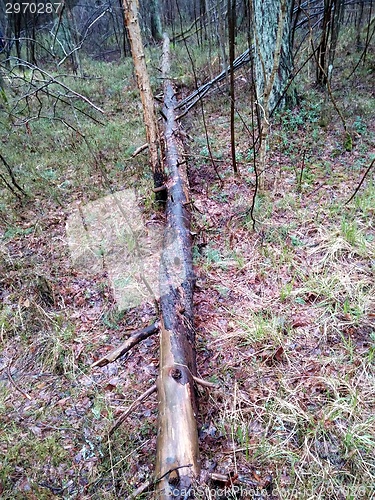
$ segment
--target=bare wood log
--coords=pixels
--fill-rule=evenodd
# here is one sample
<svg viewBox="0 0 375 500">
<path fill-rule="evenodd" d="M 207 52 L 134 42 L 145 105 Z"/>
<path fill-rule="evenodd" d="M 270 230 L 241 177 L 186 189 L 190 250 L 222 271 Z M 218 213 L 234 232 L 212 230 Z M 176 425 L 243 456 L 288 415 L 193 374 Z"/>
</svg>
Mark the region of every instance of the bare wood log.
<svg viewBox="0 0 375 500">
<path fill-rule="evenodd" d="M 175 115 L 176 98 L 171 84 L 167 77 L 169 72 L 169 39 L 165 34 L 163 49 L 164 104 L 163 113 L 165 117 L 166 169 L 168 173 L 168 195 L 166 209 L 166 225 L 160 271 L 160 304 L 161 316 L 159 377 L 157 381 L 159 404 L 159 412 L 155 475 L 157 483 L 157 498 L 167 500 L 173 492 L 173 498 L 187 498 L 187 493 L 199 478 L 200 472 L 197 425 L 196 420 L 197 407 L 194 388 L 194 378 L 196 374 L 195 347 L 195 338 L 193 326 L 193 279 L 190 222 L 190 204 L 189 187 L 185 162 L 182 155 L 183 150 Z"/>
<path fill-rule="evenodd" d="M 159 329 L 159 324 L 157 321 L 156 323 L 136 332 L 132 335 L 122 344 L 117 348 L 96 361 L 90 366 L 93 368 L 97 366 L 102 367 L 116 360 L 127 352 L 138 343 L 156 333 Z"/>
</svg>

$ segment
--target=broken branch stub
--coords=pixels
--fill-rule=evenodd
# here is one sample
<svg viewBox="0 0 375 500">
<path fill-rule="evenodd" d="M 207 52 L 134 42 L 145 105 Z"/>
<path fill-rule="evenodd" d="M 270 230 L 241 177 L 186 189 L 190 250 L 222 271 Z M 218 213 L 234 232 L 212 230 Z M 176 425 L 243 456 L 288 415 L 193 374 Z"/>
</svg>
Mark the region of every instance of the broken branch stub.
<svg viewBox="0 0 375 500">
<path fill-rule="evenodd" d="M 194 386 L 194 376 L 196 376 L 195 339 L 193 324 L 193 288 L 192 245 L 190 226 L 190 204 L 189 187 L 185 162 L 182 155 L 183 146 L 179 136 L 175 113 L 176 100 L 174 91 L 168 78 L 169 66 L 169 39 L 165 34 L 163 50 L 164 103 L 163 114 L 165 118 L 165 165 L 168 175 L 168 195 L 166 207 L 166 227 L 164 237 L 164 249 L 162 253 L 160 271 L 160 303 L 161 317 L 160 340 L 160 365 L 157 383 L 159 404 L 159 413 L 155 476 L 158 498 L 187 498 L 189 491 L 199 478 L 200 468 L 196 417 L 197 409 Z"/>
</svg>

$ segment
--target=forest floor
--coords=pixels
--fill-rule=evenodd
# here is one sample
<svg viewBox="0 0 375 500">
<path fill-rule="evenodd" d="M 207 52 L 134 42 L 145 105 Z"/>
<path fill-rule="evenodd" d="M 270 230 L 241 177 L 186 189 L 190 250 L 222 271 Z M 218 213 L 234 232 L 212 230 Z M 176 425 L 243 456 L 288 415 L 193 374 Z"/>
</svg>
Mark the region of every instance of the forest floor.
<svg viewBox="0 0 375 500">
<path fill-rule="evenodd" d="M 199 106 L 184 119 L 193 211 L 194 263 L 197 280 L 194 298 L 198 374 L 216 384 L 216 389 L 200 390 L 199 434 L 203 476 L 216 472 L 227 476 L 238 489 L 232 498 L 287 499 L 329 499 L 373 498 L 375 480 L 375 397 L 374 374 L 375 344 L 375 185 L 373 168 L 354 198 L 347 203 L 375 155 L 374 54 L 369 54 L 366 66 L 346 80 L 348 58 L 344 59 L 332 86 L 353 138 L 353 150 L 345 151 L 342 124 L 322 92 L 305 82 L 298 107 L 275 116 L 269 143 L 266 193 L 257 195 L 253 220 L 250 213 L 255 183 L 249 127 L 249 91 L 246 69 L 237 79 L 237 106 L 246 125 L 236 117 L 239 176 L 233 174 L 230 159 L 228 95 L 218 90 L 205 100 L 205 117 L 210 145 L 221 180 L 217 177 L 210 160 Z M 158 337 L 152 336 L 117 361 L 102 368 L 90 368 L 93 362 L 120 344 L 133 331 L 153 323 L 157 316 L 152 300 L 122 312 L 116 304 L 107 269 L 73 266 L 65 227 L 70 216 L 89 203 L 124 188 L 135 190 L 145 226 L 163 226 L 163 213 L 155 210 L 146 154 L 130 159 L 131 152 L 144 142 L 140 106 L 129 64 L 96 63 L 91 69 L 96 78 L 78 85 L 106 110 L 106 126 L 83 124 L 85 135 L 92 138 L 90 149 L 79 134 L 54 125 L 50 130 L 36 122 L 1 135 L 6 153 L 29 197 L 20 203 L 4 190 L 1 212 L 0 396 L 0 498 L 5 499 L 41 499 L 58 498 L 97 499 L 124 498 L 152 476 L 156 444 L 157 398 L 156 394 L 137 407 L 110 438 L 107 432 L 126 408 L 155 382 L 158 371 Z M 231 494 L 210 483 L 200 498 L 231 498 Z"/>
</svg>

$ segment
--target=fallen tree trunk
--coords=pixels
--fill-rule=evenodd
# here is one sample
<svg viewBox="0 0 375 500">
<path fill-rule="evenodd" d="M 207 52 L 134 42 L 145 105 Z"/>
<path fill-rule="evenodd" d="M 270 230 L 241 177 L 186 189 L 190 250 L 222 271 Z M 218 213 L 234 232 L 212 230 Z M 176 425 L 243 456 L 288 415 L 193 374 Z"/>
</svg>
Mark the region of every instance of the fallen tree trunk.
<svg viewBox="0 0 375 500">
<path fill-rule="evenodd" d="M 160 271 L 160 303 L 161 317 L 160 340 L 160 368 L 157 382 L 159 406 L 159 413 L 155 476 L 158 491 L 157 498 L 166 499 L 171 497 L 180 499 L 187 498 L 200 474 L 197 425 L 196 420 L 197 407 L 195 395 L 194 379 L 196 375 L 195 340 L 193 325 L 193 277 L 190 223 L 190 204 L 189 187 L 186 169 L 186 163 L 182 155 L 183 149 L 182 142 L 179 136 L 175 113 L 176 100 L 174 91 L 168 78 L 169 70 L 169 38 L 164 34 L 163 57 L 164 99 L 163 115 L 165 119 L 165 167 L 168 174 L 167 188 L 168 194 L 166 209 L 166 225 Z"/>
<path fill-rule="evenodd" d="M 183 110 L 179 117 L 183 116 L 208 93 L 217 87 L 219 83 L 228 77 L 232 70 L 230 66 L 229 66 L 210 81 L 202 85 L 184 99 L 176 103 L 176 109 Z M 239 69 L 250 62 L 251 58 L 251 53 L 250 49 L 248 49 L 244 52 L 233 61 L 233 71 Z"/>
</svg>

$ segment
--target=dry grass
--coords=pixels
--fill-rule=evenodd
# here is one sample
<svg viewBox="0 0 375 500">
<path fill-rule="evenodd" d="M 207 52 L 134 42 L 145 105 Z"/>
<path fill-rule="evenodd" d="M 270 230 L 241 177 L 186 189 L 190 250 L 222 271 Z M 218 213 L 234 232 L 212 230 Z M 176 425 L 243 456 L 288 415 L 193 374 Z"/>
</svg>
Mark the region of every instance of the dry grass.
<svg viewBox="0 0 375 500">
<path fill-rule="evenodd" d="M 283 165 L 273 159 L 280 153 L 270 151 L 270 164 L 277 165 L 268 172 L 271 179 L 278 175 L 278 185 L 260 200 L 256 212 L 259 223 L 257 234 L 250 230 L 252 222 L 243 211 L 252 195 L 252 189 L 232 178 L 229 170 L 221 197 L 210 196 L 209 204 L 195 191 L 196 205 L 206 207 L 204 220 L 208 243 L 199 259 L 200 282 L 205 290 L 199 290 L 199 299 L 208 293 L 209 299 L 198 306 L 200 331 L 206 347 L 214 356 L 205 365 L 205 372 L 218 370 L 224 402 L 215 408 L 213 418 L 208 405 L 207 415 L 220 443 L 213 454 L 217 458 L 224 441 L 231 456 L 223 455 L 216 468 L 222 473 L 237 472 L 244 486 L 249 478 L 261 491 L 267 483 L 266 497 L 316 499 L 372 498 L 375 479 L 375 462 L 373 450 L 375 440 L 374 413 L 375 286 L 374 277 L 375 236 L 370 199 L 374 201 L 374 184 L 369 178 L 364 190 L 350 206 L 344 206 L 350 189 L 347 169 L 333 160 L 330 167 L 337 180 L 334 199 L 330 193 L 329 180 L 324 181 L 325 186 L 314 193 L 314 186 L 307 183 L 300 195 L 285 158 Z M 315 168 L 316 183 L 327 174 Z M 325 153 L 329 159 L 329 141 Z M 215 313 L 209 307 L 213 302 Z M 271 474 L 272 483 L 266 482 Z"/>
<path fill-rule="evenodd" d="M 251 477 L 251 467 L 258 469 L 257 477 L 264 478 L 271 472 L 273 479 L 273 491 L 281 498 L 370 498 L 375 477 L 374 444 L 374 354 L 375 344 L 374 305 L 375 289 L 373 275 L 374 246 L 363 237 L 350 243 L 337 233 L 337 220 L 331 219 L 328 228 L 318 228 L 299 246 L 293 247 L 288 239 L 261 244 L 256 235 L 247 235 L 253 241 L 252 254 L 242 251 L 248 244 L 240 228 L 231 228 L 239 237 L 234 248 L 245 257 L 240 267 L 232 263 L 224 270 L 215 262 L 207 272 L 203 269 L 206 289 L 216 290 L 217 313 L 202 323 L 206 345 L 216 353 L 210 367 L 221 366 L 220 376 L 230 409 L 220 408 L 214 422 L 215 427 L 223 429 L 229 447 L 235 448 L 230 465 L 227 460 L 219 468 L 222 473 L 248 471 Z M 220 254 L 225 252 L 226 238 L 221 234 L 215 238 L 215 247 Z M 302 217 L 297 210 L 290 217 Z M 371 227 L 366 235 L 374 235 Z"/>
</svg>

